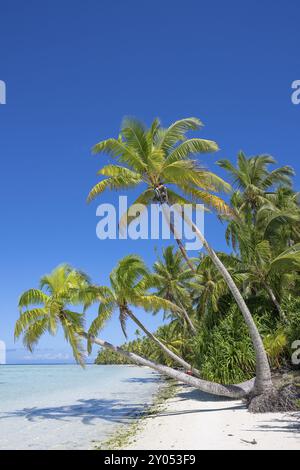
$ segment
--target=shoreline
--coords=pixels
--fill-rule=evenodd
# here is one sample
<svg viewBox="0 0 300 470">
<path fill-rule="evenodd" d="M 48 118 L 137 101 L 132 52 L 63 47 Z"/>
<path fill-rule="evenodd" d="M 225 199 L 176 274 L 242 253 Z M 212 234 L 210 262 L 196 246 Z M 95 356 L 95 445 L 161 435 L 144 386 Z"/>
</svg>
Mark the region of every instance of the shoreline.
<svg viewBox="0 0 300 470">
<path fill-rule="evenodd" d="M 232 400 L 211 396 L 191 387 L 168 381 L 160 387 L 153 400 L 153 404 L 146 408 L 133 422 L 112 434 L 110 438 L 100 443 L 95 449 L 102 450 L 203 450 L 207 449 L 242 450 L 265 450 L 272 449 L 289 450 L 300 450 L 300 412 L 255 414 L 248 412 L 245 404 L 240 400 Z"/>
<path fill-rule="evenodd" d="M 157 391 L 153 394 L 152 401 L 149 405 L 145 405 L 145 408 L 141 411 L 137 413 L 133 413 L 130 417 L 134 422 L 124 424 L 116 430 L 112 432 L 110 436 L 105 440 L 94 443 L 93 450 L 122 450 L 127 449 L 130 444 L 135 441 L 135 437 L 141 432 L 146 419 L 157 414 L 164 409 L 166 403 L 177 394 L 178 384 L 172 379 L 161 377 L 161 382 Z"/>
</svg>

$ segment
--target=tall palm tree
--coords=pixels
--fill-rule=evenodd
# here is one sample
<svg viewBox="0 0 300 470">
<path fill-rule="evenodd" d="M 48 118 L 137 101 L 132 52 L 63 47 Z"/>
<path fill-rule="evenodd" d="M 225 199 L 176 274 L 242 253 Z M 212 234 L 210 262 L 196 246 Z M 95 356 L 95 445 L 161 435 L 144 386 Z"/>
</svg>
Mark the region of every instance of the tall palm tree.
<svg viewBox="0 0 300 470">
<path fill-rule="evenodd" d="M 198 129 L 203 125 L 198 118 L 187 118 L 175 122 L 167 129 L 162 128 L 158 119 L 155 119 L 148 130 L 139 120 L 124 118 L 122 125 L 121 132 L 118 138 L 110 138 L 95 145 L 93 149 L 94 153 L 105 153 L 119 161 L 123 165 L 107 164 L 97 173 L 106 177 L 95 185 L 89 193 L 88 200 L 92 200 L 106 189 L 127 189 L 143 183 L 144 189 L 133 204 L 141 204 L 145 207 L 155 201 L 160 202 L 166 196 L 164 184 L 175 185 L 189 198 L 193 196 L 194 202 L 203 202 L 209 207 L 221 212 L 225 212 L 229 209 L 222 199 L 211 193 L 221 190 L 229 191 L 231 187 L 215 174 L 208 171 L 200 166 L 197 161 L 189 158 L 198 153 L 211 153 L 218 150 L 218 146 L 214 141 L 197 138 L 187 139 L 185 134 L 189 131 Z M 181 240 L 172 221 L 168 219 L 169 227 L 173 233 L 183 255 L 192 271 L 194 267 L 187 255 Z M 185 204 L 190 203 L 183 196 L 168 188 L 167 197 L 169 204 Z M 136 217 L 123 217 L 121 224 L 126 224 Z"/>
<path fill-rule="evenodd" d="M 132 311 L 131 306 L 142 308 L 147 311 L 156 311 L 160 309 L 175 311 L 182 314 L 182 309 L 178 307 L 169 299 L 164 299 L 153 294 L 147 293 L 147 285 L 150 281 L 149 272 L 141 258 L 135 255 L 128 255 L 119 261 L 118 265 L 112 272 L 110 276 L 110 281 L 111 287 L 94 286 L 87 289 L 87 294 L 86 307 L 95 302 L 99 302 L 99 306 L 98 315 L 92 323 L 89 330 L 89 334 L 93 336 L 97 335 L 98 331 L 102 329 L 106 321 L 111 318 L 114 311 L 118 312 L 122 329 L 126 337 L 126 324 L 127 318 L 131 319 L 146 335 L 150 339 L 168 356 L 182 367 L 188 370 L 192 370 L 195 375 L 199 375 L 199 371 L 159 340 L 155 335 L 151 333 Z"/>
<path fill-rule="evenodd" d="M 95 185 L 89 193 L 88 200 L 92 200 L 103 192 L 106 188 L 117 190 L 135 187 L 143 183 L 146 187 L 134 203 L 147 205 L 153 202 L 154 195 L 161 205 L 169 223 L 167 204 L 177 204 L 181 206 L 190 202 L 187 198 L 192 198 L 193 202 L 201 202 L 222 213 L 230 212 L 224 201 L 211 192 L 221 190 L 229 190 L 230 186 L 213 173 L 204 170 L 192 157 L 199 153 L 214 151 L 218 149 L 216 142 L 199 139 L 186 139 L 186 131 L 198 129 L 201 124 L 197 118 L 190 118 L 177 121 L 168 128 L 164 130 L 156 118 L 148 130 L 140 121 L 126 118 L 123 122 L 120 135 L 117 139 L 111 138 L 96 144 L 94 148 L 94 153 L 106 153 L 119 161 L 122 165 L 111 164 L 103 167 L 98 173 L 106 178 Z M 207 241 L 200 230 L 187 216 L 183 210 L 179 209 L 179 213 L 194 232 L 206 250 L 213 262 L 224 278 L 238 305 L 248 327 L 255 351 L 256 357 L 256 370 L 255 393 L 261 394 L 273 388 L 269 363 L 262 339 L 249 310 L 242 296 L 228 271 Z M 179 193 L 170 188 L 169 185 L 175 186 L 179 189 Z"/>
<path fill-rule="evenodd" d="M 87 276 L 67 265 L 62 265 L 55 269 L 49 274 L 41 279 L 40 289 L 30 289 L 22 294 L 19 301 L 20 316 L 15 325 L 15 339 L 23 335 L 24 345 L 31 351 L 45 332 L 56 335 L 59 325 L 63 328 L 67 340 L 71 345 L 74 357 L 80 364 L 84 364 L 84 351 L 81 339 L 85 339 L 119 355 L 126 360 L 141 365 L 150 367 L 160 373 L 212 394 L 236 398 L 246 397 L 253 389 L 253 380 L 235 385 L 223 385 L 203 380 L 199 378 L 190 376 L 185 373 L 149 360 L 139 355 L 95 337 L 84 330 L 84 315 L 69 310 L 68 306 L 80 304 L 83 298 L 87 299 L 87 291 L 90 283 Z"/>
<path fill-rule="evenodd" d="M 181 307 L 181 313 L 172 311 L 172 314 L 182 315 L 193 334 L 197 333 L 196 328 L 187 310 L 191 311 L 192 306 L 190 296 L 188 290 L 188 285 L 191 281 L 193 277 L 193 274 L 189 268 L 183 263 L 183 259 L 179 251 L 174 253 L 172 246 L 168 246 L 163 252 L 163 259 L 155 262 L 153 266 L 154 271 L 151 277 L 152 283 L 157 289 L 156 293 L 158 296 L 170 301 Z"/>
</svg>

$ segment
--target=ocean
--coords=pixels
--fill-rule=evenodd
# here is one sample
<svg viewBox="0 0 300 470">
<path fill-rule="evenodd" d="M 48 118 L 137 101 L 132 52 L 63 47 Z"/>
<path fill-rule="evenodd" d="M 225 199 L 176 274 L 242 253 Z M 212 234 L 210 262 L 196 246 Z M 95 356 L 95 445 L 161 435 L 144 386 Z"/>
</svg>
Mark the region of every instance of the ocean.
<svg viewBox="0 0 300 470">
<path fill-rule="evenodd" d="M 146 405 L 150 404 L 161 382 L 160 377 L 150 369 L 132 366 L 104 365 L 88 365 L 83 369 L 77 365 L 0 365 L 0 449 L 90 449 L 98 442 L 106 439 L 120 426 L 130 422 L 136 414 L 143 410 Z"/>
</svg>

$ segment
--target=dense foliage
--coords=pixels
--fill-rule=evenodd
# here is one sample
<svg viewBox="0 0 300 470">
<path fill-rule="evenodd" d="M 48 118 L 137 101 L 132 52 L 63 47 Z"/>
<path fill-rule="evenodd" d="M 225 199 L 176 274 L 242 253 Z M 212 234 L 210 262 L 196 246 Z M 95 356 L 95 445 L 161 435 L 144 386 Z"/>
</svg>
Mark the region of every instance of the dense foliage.
<svg viewBox="0 0 300 470">
<path fill-rule="evenodd" d="M 218 163 L 232 176 L 234 189 L 230 199 L 230 215 L 224 213 L 220 217 L 226 225 L 225 238 L 233 253 L 218 253 L 219 257 L 226 266 L 250 307 L 262 337 L 272 368 L 291 367 L 292 342 L 300 338 L 299 292 L 300 252 L 300 211 L 298 195 L 293 189 L 291 179 L 293 171 L 289 166 L 270 170 L 270 165 L 275 163 L 274 159 L 265 155 L 248 158 L 240 152 L 236 167 L 224 160 Z M 247 328 L 226 284 L 208 256 L 202 255 L 193 262 L 196 273 L 191 273 L 180 253 L 169 246 L 153 266 L 152 275 L 156 294 L 184 307 L 197 330 L 195 336 L 183 318 L 166 309 L 165 315 L 169 323 L 159 328 L 155 335 L 171 349 L 199 369 L 203 378 L 224 383 L 240 382 L 253 376 L 255 369 L 255 357 Z M 139 335 L 136 339 L 123 345 L 126 349 L 160 363 L 175 366 L 171 359 L 147 337 Z M 108 350 L 101 350 L 96 360 L 98 364 L 124 363 L 124 359 Z"/>
</svg>

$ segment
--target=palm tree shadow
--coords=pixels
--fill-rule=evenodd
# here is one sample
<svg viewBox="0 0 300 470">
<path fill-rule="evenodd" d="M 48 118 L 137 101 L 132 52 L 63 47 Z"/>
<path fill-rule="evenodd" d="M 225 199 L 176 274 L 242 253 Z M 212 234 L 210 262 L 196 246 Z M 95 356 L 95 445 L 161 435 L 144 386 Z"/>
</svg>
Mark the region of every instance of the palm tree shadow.
<svg viewBox="0 0 300 470">
<path fill-rule="evenodd" d="M 220 397 L 207 393 L 201 391 L 197 389 L 191 388 L 187 385 L 188 386 L 181 386 L 182 390 L 176 394 L 176 399 L 181 401 L 186 400 L 192 400 L 198 402 L 200 406 L 202 402 L 211 402 L 212 404 L 215 402 L 232 402 L 232 399 L 224 397 Z M 179 411 L 166 411 L 158 412 L 159 416 L 171 416 L 203 413 L 219 411 L 234 411 L 247 408 L 246 407 L 241 400 L 236 403 L 237 399 L 231 406 L 204 408 L 190 409 L 183 409 Z M 149 417 L 151 418 L 151 414 Z"/>
<path fill-rule="evenodd" d="M 284 415 L 280 418 L 274 419 L 271 423 L 259 424 L 257 431 L 261 432 L 265 432 L 269 431 L 282 433 L 285 432 L 289 434 L 300 434 L 300 413 L 297 413 L 289 415 Z"/>
<path fill-rule="evenodd" d="M 177 395 L 179 397 L 183 400 L 195 400 L 201 402 L 228 402 L 237 401 L 237 399 L 235 399 L 224 397 L 213 395 L 202 391 L 198 389 L 190 389 L 189 386 L 183 386 L 184 390 L 179 392 Z"/>
<path fill-rule="evenodd" d="M 135 418 L 141 414 L 144 408 L 143 404 L 126 404 L 116 400 L 96 399 L 81 399 L 76 402 L 76 404 L 51 407 L 37 408 L 39 407 L 25 408 L 0 414 L 0 420 L 18 417 L 22 417 L 32 422 L 42 419 L 65 421 L 70 421 L 74 418 L 80 419 L 83 424 L 90 425 L 96 424 L 104 420 L 106 421 L 118 423 L 125 423 Z"/>
<path fill-rule="evenodd" d="M 122 382 L 129 383 L 137 383 L 141 384 L 148 383 L 157 383 L 161 382 L 161 378 L 158 376 L 156 377 L 137 377 L 129 378 L 122 380 Z"/>
</svg>

